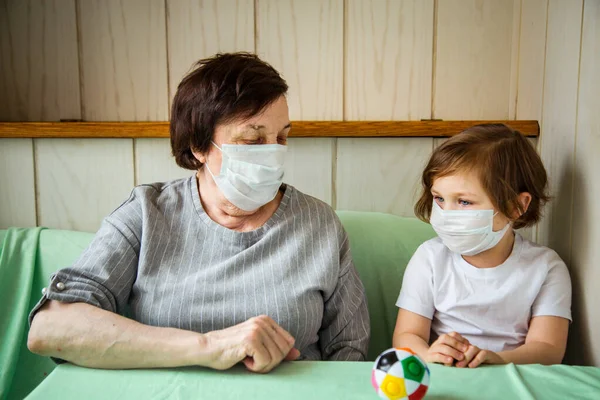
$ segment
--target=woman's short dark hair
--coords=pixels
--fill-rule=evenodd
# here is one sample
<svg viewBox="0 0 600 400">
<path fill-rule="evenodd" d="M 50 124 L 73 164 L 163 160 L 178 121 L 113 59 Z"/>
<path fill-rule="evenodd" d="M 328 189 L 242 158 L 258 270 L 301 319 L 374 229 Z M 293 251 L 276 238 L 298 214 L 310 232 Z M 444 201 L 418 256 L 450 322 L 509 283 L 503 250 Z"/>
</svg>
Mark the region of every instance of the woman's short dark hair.
<svg viewBox="0 0 600 400">
<path fill-rule="evenodd" d="M 179 167 L 194 170 L 198 169 L 203 165 L 193 155 L 192 150 L 202 153 L 208 151 L 217 124 L 226 123 L 236 119 L 249 118 L 258 114 L 288 91 L 288 86 L 277 70 L 254 54 L 243 52 L 219 53 L 212 57 L 199 60 L 189 74 L 185 76 L 179 85 L 172 104 L 170 126 L 170 137 L 172 153 Z"/>
</svg>

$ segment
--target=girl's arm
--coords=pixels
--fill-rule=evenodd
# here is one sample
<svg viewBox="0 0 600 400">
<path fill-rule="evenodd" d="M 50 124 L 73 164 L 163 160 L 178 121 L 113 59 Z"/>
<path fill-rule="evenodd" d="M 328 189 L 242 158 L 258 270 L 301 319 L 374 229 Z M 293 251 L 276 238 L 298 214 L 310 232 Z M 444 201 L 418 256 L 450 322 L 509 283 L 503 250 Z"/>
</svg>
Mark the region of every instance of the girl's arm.
<svg viewBox="0 0 600 400">
<path fill-rule="evenodd" d="M 399 309 L 397 320 L 393 336 L 393 347 L 398 348 L 410 348 L 415 352 L 424 360 L 430 347 L 429 346 L 431 320 L 415 313 L 403 309 Z"/>
<path fill-rule="evenodd" d="M 514 350 L 499 352 L 498 354 L 506 363 L 525 364 L 541 364 L 545 365 L 558 364 L 562 362 L 566 349 L 569 325 L 569 321 L 564 318 L 552 316 L 540 316 L 532 318 L 525 344 Z"/>
<path fill-rule="evenodd" d="M 540 316 L 532 318 L 530 324 L 529 331 L 527 335 L 525 344 L 513 350 L 495 353 L 487 350 L 483 350 L 471 345 L 465 354 L 466 358 L 461 362 L 457 363 L 457 367 L 467 367 L 474 368 L 482 364 L 506 364 L 510 363 L 519 364 L 538 364 L 549 365 L 561 363 L 565 353 L 567 341 L 569 324 L 569 320 L 561 317 L 549 316 Z"/>
<path fill-rule="evenodd" d="M 431 320 L 418 314 L 400 308 L 393 337 L 393 346 L 396 348 L 409 348 L 415 352 L 421 358 L 426 362 L 441 363 L 449 366 L 453 364 L 455 360 L 459 361 L 464 359 L 464 353 L 467 349 L 468 341 L 458 334 L 454 332 L 447 335 L 441 335 L 430 347 L 428 344 L 430 338 Z"/>
</svg>

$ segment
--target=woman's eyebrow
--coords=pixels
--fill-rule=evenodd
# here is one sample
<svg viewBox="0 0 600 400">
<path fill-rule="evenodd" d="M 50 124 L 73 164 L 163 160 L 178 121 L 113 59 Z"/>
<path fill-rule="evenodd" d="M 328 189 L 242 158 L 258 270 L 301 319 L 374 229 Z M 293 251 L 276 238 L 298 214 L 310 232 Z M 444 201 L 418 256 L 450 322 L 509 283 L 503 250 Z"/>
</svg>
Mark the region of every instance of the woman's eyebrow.
<svg viewBox="0 0 600 400">
<path fill-rule="evenodd" d="M 257 130 L 255 130 L 248 126 L 249 127 L 245 127 L 242 131 L 232 134 L 231 140 L 248 139 L 253 138 L 251 139 L 256 139 L 261 138 L 266 136 L 265 133 Z"/>
</svg>

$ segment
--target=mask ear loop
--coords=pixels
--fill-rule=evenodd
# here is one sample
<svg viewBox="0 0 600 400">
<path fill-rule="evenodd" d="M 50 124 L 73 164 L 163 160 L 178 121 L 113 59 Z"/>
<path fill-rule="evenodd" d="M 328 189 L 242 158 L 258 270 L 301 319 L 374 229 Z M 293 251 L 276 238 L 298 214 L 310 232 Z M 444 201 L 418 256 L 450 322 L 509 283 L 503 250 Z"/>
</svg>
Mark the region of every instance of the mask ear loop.
<svg viewBox="0 0 600 400">
<path fill-rule="evenodd" d="M 218 149 L 222 152 L 222 150 L 215 142 L 211 140 L 211 143 Z"/>
<path fill-rule="evenodd" d="M 215 180 L 215 176 L 212 172 L 209 166 L 208 165 L 208 156 L 207 158 L 207 162 L 203 165 L 205 165 L 210 174 L 213 179 L 214 180 Z M 211 140 L 211 143 L 218 149 L 222 152 L 222 150 L 215 142 Z"/>
</svg>

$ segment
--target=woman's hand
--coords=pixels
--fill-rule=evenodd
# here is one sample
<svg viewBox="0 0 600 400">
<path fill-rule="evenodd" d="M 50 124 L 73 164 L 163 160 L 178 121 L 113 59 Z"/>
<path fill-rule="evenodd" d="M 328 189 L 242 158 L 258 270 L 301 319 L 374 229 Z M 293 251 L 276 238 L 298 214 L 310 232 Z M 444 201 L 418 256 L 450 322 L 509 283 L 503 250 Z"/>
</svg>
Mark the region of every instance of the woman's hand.
<svg viewBox="0 0 600 400">
<path fill-rule="evenodd" d="M 449 366 L 453 366 L 455 359 L 458 363 L 465 359 L 465 354 L 469 347 L 469 341 L 456 332 L 450 333 L 441 335 L 429 348 L 425 357 L 425 361 L 429 363 L 440 363 Z"/>
<path fill-rule="evenodd" d="M 284 360 L 292 361 L 299 357 L 300 352 L 294 348 L 295 339 L 268 316 L 260 316 L 223 330 L 210 332 L 203 336 L 203 340 L 207 341 L 201 346 L 208 351 L 208 362 L 199 363 L 215 369 L 223 370 L 229 368 L 242 361 L 250 371 L 261 373 L 269 372 Z"/>
<path fill-rule="evenodd" d="M 456 367 L 463 368 L 468 366 L 470 368 L 475 368 L 483 364 L 505 364 L 504 360 L 496 353 L 488 350 L 482 350 L 477 347 L 473 345 L 469 345 L 467 350 L 464 355 L 464 359 L 456 364 Z"/>
</svg>

